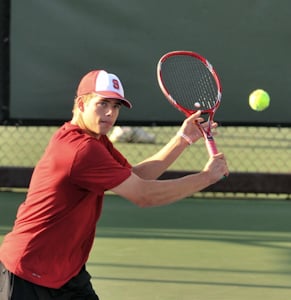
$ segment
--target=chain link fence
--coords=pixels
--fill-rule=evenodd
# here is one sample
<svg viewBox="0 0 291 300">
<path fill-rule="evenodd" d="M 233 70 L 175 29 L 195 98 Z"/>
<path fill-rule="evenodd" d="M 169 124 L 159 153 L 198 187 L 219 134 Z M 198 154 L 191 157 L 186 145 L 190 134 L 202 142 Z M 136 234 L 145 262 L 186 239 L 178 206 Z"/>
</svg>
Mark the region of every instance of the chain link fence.
<svg viewBox="0 0 291 300">
<path fill-rule="evenodd" d="M 231 173 L 243 172 L 248 173 L 288 174 L 291 175 L 291 128 L 288 127 L 220 126 L 215 137 L 219 151 L 224 152 L 227 157 L 230 170 Z M 37 162 L 40 158 L 53 133 L 57 130 L 57 127 L 41 126 L 0 126 L 0 167 L 34 167 Z M 116 142 L 115 145 L 128 159 L 131 164 L 135 164 L 150 156 L 160 149 L 177 131 L 179 127 L 173 126 L 153 126 L 149 127 L 139 127 L 143 130 L 155 136 L 155 143 L 134 143 Z M 207 159 L 207 152 L 202 139 L 194 145 L 188 147 L 182 155 L 170 168 L 170 170 L 183 171 L 198 171 L 202 169 Z"/>
<path fill-rule="evenodd" d="M 290 199 L 291 191 L 291 128 L 286 127 L 220 126 L 215 137 L 218 149 L 226 154 L 230 171 L 229 179 L 220 182 L 200 193 L 195 194 L 195 196 L 216 198 L 221 197 L 240 197 L 283 199 Z M 51 137 L 58 127 L 44 126 L 0 126 L 0 186 L 1 190 L 20 188 L 27 188 L 33 168 L 41 157 Z M 116 146 L 128 160 L 133 165 L 152 155 L 164 146 L 171 137 L 175 135 L 179 128 L 175 126 L 152 126 L 148 127 L 139 127 L 145 132 L 155 136 L 155 143 L 114 142 Z M 201 170 L 208 159 L 208 155 L 202 138 L 195 144 L 188 147 L 178 159 L 169 169 L 168 178 L 175 178 L 187 173 Z M 66 156 L 65 152 L 59 154 Z"/>
</svg>

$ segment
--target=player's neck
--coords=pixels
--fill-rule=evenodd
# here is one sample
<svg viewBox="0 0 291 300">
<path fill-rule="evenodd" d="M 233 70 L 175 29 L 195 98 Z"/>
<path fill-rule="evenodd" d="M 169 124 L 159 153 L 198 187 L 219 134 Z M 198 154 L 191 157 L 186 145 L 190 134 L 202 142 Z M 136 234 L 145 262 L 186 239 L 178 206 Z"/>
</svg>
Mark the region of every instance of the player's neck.
<svg viewBox="0 0 291 300">
<path fill-rule="evenodd" d="M 71 120 L 71 124 L 74 125 L 75 125 L 79 127 L 87 134 L 97 139 L 99 139 L 101 135 L 94 132 L 88 129 L 85 125 L 82 118 L 74 118 Z"/>
</svg>

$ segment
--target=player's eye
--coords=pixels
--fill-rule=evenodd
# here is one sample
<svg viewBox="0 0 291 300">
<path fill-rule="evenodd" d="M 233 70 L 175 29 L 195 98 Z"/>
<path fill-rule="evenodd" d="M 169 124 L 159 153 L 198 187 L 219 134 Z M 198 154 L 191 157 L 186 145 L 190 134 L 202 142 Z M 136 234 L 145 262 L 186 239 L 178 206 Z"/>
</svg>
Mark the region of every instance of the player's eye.
<svg viewBox="0 0 291 300">
<path fill-rule="evenodd" d="M 106 101 L 101 101 L 97 103 L 99 104 L 97 105 L 99 105 L 105 108 L 106 107 L 108 106 L 108 102 Z"/>
<path fill-rule="evenodd" d="M 115 105 L 114 103 L 114 108 L 118 110 L 122 109 L 121 108 L 121 104 L 120 103 L 116 103 Z"/>
</svg>

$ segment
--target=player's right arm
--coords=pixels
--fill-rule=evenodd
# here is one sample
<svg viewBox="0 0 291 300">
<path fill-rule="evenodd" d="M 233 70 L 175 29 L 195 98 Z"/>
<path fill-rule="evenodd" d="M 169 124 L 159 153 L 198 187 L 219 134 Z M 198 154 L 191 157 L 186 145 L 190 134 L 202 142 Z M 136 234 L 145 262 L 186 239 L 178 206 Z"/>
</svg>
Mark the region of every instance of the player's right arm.
<svg viewBox="0 0 291 300">
<path fill-rule="evenodd" d="M 199 173 L 188 175 L 177 179 L 161 180 L 145 180 L 133 173 L 127 179 L 117 186 L 112 189 L 113 192 L 129 200 L 140 207 L 160 206 L 172 203 L 194 194 L 213 184 L 222 178 L 224 174 L 228 174 L 227 164 L 223 154 L 219 153 L 209 159 L 203 170 Z"/>
</svg>

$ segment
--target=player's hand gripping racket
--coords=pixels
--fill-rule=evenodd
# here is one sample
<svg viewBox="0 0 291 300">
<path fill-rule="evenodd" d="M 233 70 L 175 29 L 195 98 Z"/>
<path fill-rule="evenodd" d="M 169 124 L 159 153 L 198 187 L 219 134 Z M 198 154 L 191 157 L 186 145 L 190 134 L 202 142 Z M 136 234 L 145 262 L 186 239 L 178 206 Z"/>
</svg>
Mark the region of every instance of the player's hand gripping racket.
<svg viewBox="0 0 291 300">
<path fill-rule="evenodd" d="M 186 115 L 188 117 L 200 109 L 203 115 L 204 114 L 208 115 L 208 124 L 207 129 L 198 124 L 205 139 L 205 143 L 210 157 L 218 152 L 211 130 L 211 122 L 213 119 L 215 112 L 219 105 L 221 100 L 221 84 L 216 72 L 210 63 L 203 57 L 196 53 L 188 51 L 173 51 L 162 56 L 158 63 L 157 72 L 158 82 L 163 93 L 171 104 Z"/>
</svg>

